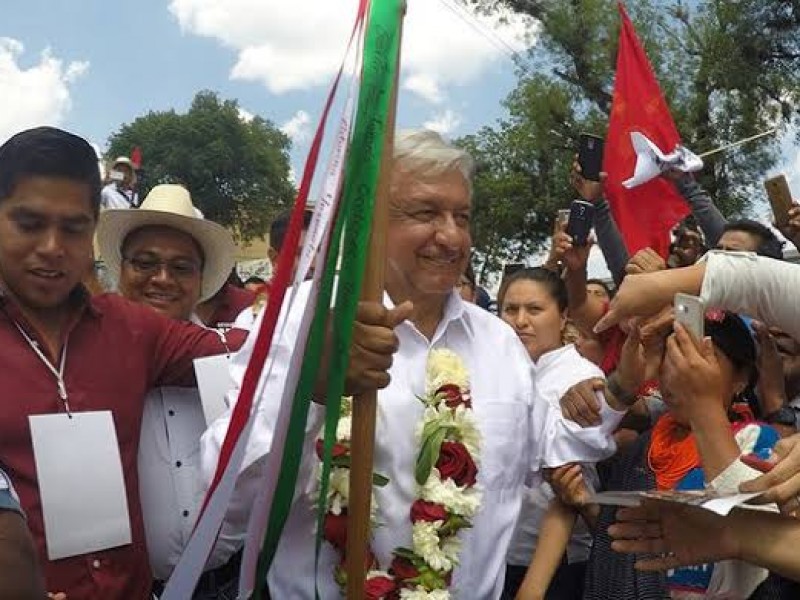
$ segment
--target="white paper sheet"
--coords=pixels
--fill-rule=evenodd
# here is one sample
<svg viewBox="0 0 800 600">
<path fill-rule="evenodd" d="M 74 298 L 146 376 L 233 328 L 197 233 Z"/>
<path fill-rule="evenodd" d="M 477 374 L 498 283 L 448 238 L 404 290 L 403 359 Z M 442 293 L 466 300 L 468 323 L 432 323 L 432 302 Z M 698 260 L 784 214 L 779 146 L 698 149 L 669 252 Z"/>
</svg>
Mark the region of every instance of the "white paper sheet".
<svg viewBox="0 0 800 600">
<path fill-rule="evenodd" d="M 48 558 L 52 560 L 84 554 L 131 543 L 130 521 L 119 448 L 111 411 L 72 413 L 71 417 L 66 414 L 33 415 L 29 418 L 44 520 Z"/>
</svg>

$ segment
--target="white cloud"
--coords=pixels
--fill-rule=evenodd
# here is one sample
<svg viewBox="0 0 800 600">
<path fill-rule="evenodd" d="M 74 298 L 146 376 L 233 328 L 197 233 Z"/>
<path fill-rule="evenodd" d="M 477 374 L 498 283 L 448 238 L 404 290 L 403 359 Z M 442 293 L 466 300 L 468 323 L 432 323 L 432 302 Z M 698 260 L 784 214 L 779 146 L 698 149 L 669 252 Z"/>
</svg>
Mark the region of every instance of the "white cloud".
<svg viewBox="0 0 800 600">
<path fill-rule="evenodd" d="M 423 123 L 423 127 L 437 132 L 445 136 L 449 135 L 461 124 L 461 117 L 451 109 L 448 109 L 443 112 L 436 115 L 430 120 Z"/>
<path fill-rule="evenodd" d="M 215 39 L 239 54 L 230 74 L 232 78 L 262 82 L 273 93 L 307 89 L 328 83 L 338 66 L 355 12 L 356 0 L 292 0 L 171 0 L 169 8 L 184 32 Z M 450 85 L 462 85 L 475 80 L 500 60 L 509 60 L 510 48 L 519 52 L 529 46 L 527 21 L 518 15 L 506 13 L 494 17 L 474 16 L 453 0 L 409 0 L 403 39 L 403 87 L 432 103 L 442 103 L 445 97 L 444 88 Z"/>
<path fill-rule="evenodd" d="M 310 135 L 310 116 L 305 110 L 298 110 L 287 122 L 280 126 L 281 131 L 291 139 L 296 144 L 306 141 Z"/>
<path fill-rule="evenodd" d="M 238 115 L 240 119 L 246 123 L 250 122 L 254 119 L 255 115 L 252 113 L 240 107 L 238 109 Z"/>
<path fill-rule="evenodd" d="M 54 57 L 48 48 L 41 52 L 38 63 L 26 69 L 21 67 L 18 62 L 24 51 L 23 43 L 13 39 L 0 37 L 0 142 L 23 129 L 41 125 L 59 125 L 71 108 L 70 88 L 88 69 L 90 63 L 78 61 L 65 64 L 61 59 Z"/>
</svg>

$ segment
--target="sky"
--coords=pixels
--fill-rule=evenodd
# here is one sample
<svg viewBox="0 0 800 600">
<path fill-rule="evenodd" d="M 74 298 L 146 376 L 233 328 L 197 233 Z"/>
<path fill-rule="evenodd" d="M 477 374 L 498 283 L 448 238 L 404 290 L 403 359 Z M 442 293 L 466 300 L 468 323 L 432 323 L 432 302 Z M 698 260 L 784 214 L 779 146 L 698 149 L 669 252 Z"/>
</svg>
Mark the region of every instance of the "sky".
<svg viewBox="0 0 800 600">
<path fill-rule="evenodd" d="M 113 4 L 103 0 L 0 0 L 4 15 L 0 29 L 0 142 L 28 127 L 45 124 L 57 125 L 82 135 L 103 151 L 111 134 L 121 126 L 150 111 L 186 110 L 195 94 L 202 89 L 214 90 L 227 99 L 237 99 L 244 114 L 256 114 L 275 123 L 293 140 L 291 159 L 294 172 L 300 172 L 327 88 L 340 61 L 357 0 L 140 0 Z M 512 55 L 536 44 L 535 28 L 515 14 L 502 19 L 472 15 L 455 0 L 409 0 L 405 23 L 398 117 L 398 127 L 429 127 L 451 138 L 472 133 L 504 116 L 502 101 L 517 82 Z M 783 164 L 774 170 L 790 174 L 792 187 L 800 194 L 800 153 L 787 136 Z M 602 274 L 602 259 L 592 260 L 594 274 Z"/>
</svg>

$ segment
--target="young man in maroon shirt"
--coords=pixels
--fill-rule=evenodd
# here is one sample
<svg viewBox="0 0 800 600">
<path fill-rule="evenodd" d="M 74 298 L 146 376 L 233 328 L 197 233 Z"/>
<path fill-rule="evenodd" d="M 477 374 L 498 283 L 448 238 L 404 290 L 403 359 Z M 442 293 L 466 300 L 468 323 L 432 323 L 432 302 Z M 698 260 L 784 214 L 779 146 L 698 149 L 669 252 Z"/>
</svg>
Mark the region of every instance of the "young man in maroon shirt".
<svg viewBox="0 0 800 600">
<path fill-rule="evenodd" d="M 95 152 L 85 140 L 58 129 L 43 127 L 19 133 L 0 147 L 0 366 L 0 385 L 4 400 L 0 405 L 0 457 L 10 478 L 15 482 L 44 572 L 47 590 L 76 600 L 100 598 L 134 600 L 150 598 L 150 577 L 140 509 L 136 462 L 143 405 L 147 390 L 163 385 L 193 385 L 193 358 L 225 352 L 217 333 L 167 318 L 145 306 L 137 305 L 113 294 L 90 297 L 80 282 L 92 267 L 92 241 L 100 203 L 100 181 Z M 28 416 L 72 416 L 109 411 L 119 453 L 129 520 L 130 543 L 120 544 L 49 560 L 50 541 L 46 537 L 46 508 L 42 492 L 42 467 L 35 461 L 33 423 Z M 56 492 L 64 496 L 86 493 L 79 484 Z M 85 470 L 91 472 L 94 465 L 86 463 Z M 58 438 L 44 441 L 58 445 Z"/>
</svg>

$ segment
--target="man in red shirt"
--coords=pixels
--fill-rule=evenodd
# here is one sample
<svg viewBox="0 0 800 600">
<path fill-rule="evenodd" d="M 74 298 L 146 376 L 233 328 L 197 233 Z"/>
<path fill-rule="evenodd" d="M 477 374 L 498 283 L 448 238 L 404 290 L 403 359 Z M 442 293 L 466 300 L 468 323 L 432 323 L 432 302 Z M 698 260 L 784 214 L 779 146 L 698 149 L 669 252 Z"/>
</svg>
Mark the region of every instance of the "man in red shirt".
<svg viewBox="0 0 800 600">
<path fill-rule="evenodd" d="M 19 133 L 0 147 L 0 365 L 0 386 L 5 400 L 0 404 L 1 461 L 17 488 L 43 569 L 48 591 L 65 594 L 70 600 L 99 599 L 139 600 L 150 597 L 150 577 L 140 508 L 136 463 L 144 397 L 149 389 L 167 385 L 193 385 L 193 358 L 225 352 L 218 334 L 190 324 L 171 320 L 148 308 L 114 295 L 90 296 L 80 282 L 92 266 L 92 240 L 99 210 L 101 187 L 95 152 L 84 139 L 54 128 L 44 127 Z M 120 504 L 128 507 L 115 516 L 112 535 L 106 535 L 108 525 L 92 514 L 65 518 L 63 504 L 105 507 L 90 490 L 105 474 L 100 465 L 111 460 L 116 457 L 116 473 L 121 469 Z M 97 458 L 64 465 L 87 477 L 56 485 L 53 457 L 81 455 Z M 97 416 L 113 443 L 107 447 L 94 445 L 92 437 L 71 436 Z M 44 422 L 66 435 L 36 435 Z"/>
</svg>

